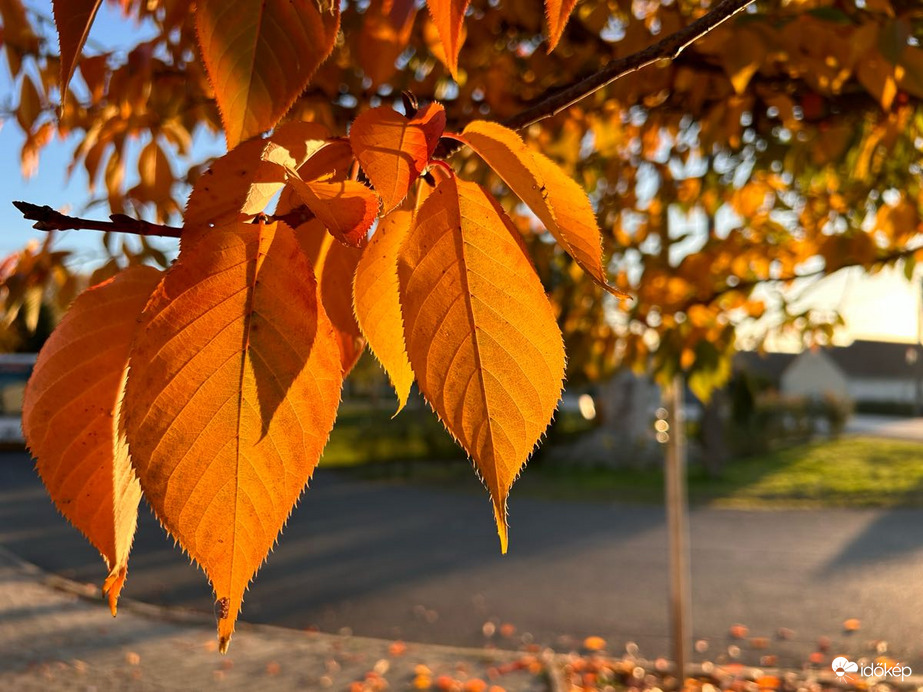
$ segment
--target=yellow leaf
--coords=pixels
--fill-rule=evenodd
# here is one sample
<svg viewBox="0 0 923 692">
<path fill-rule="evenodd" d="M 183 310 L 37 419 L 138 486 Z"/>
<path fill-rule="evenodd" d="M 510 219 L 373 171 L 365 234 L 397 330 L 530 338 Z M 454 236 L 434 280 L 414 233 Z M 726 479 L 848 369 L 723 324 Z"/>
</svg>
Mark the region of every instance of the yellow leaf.
<svg viewBox="0 0 923 692">
<path fill-rule="evenodd" d="M 151 267 L 136 266 L 81 294 L 43 347 L 25 392 L 23 407 L 23 431 L 39 473 L 58 510 L 82 532 L 103 557 L 110 572 L 104 584 L 113 616 L 126 575 L 128 558 L 134 535 L 141 490 L 131 470 L 127 444 L 118 429 L 119 413 L 130 347 L 140 313 L 162 274 Z"/>
<path fill-rule="evenodd" d="M 238 143 L 273 127 L 288 110 L 307 85 L 313 73 L 333 49 L 340 19 L 338 3 L 333 3 L 329 12 L 321 12 L 314 0 L 266 0 L 240 3 L 223 0 L 199 0 L 196 6 L 196 27 L 204 61 L 212 83 L 226 133 L 229 150 L 233 149 Z"/>
<path fill-rule="evenodd" d="M 362 251 L 357 248 L 347 246 L 335 240 L 316 219 L 298 227 L 295 232 L 300 245 L 312 264 L 319 287 L 322 304 L 336 332 L 341 354 L 341 360 L 344 376 L 352 370 L 365 348 L 365 341 L 357 323 L 352 304 L 352 283 Z"/>
<path fill-rule="evenodd" d="M 625 297 L 625 293 L 609 284 L 602 263 L 601 234 L 592 208 L 585 192 L 555 164 L 541 153 L 531 151 L 515 132 L 501 125 L 485 121 L 472 121 L 464 130 L 461 137 L 504 181 L 536 215 L 558 242 L 593 279 L 613 295 Z"/>
<path fill-rule="evenodd" d="M 567 22 L 576 4 L 576 0 L 545 0 L 545 13 L 548 26 L 548 40 L 549 44 L 548 51 L 550 53 L 555 49 L 562 35 Z"/>
<path fill-rule="evenodd" d="M 458 79 L 458 55 L 463 41 L 461 34 L 465 13 L 471 0 L 427 0 L 427 5 L 445 52 L 447 66 L 453 78 Z"/>
<path fill-rule="evenodd" d="M 389 107 L 383 106 L 364 112 L 356 118 L 351 127 L 349 139 L 354 153 L 382 200 L 385 214 L 395 209 L 406 196 L 411 186 L 426 167 L 445 128 L 446 118 L 444 108 L 438 103 L 428 105 L 412 118 L 408 118 Z"/>
<path fill-rule="evenodd" d="M 196 181 L 186 207 L 184 225 L 186 229 L 198 229 L 212 225 L 224 225 L 261 212 L 286 181 L 285 164 L 297 167 L 323 150 L 330 133 L 326 128 L 315 123 L 293 122 L 280 126 L 267 140 L 255 139 L 243 143 L 215 161 L 207 171 Z"/>
<path fill-rule="evenodd" d="M 403 241 L 410 229 L 413 214 L 409 211 L 397 210 L 384 217 L 364 250 L 356 268 L 354 286 L 354 309 L 360 327 L 372 351 L 388 374 L 397 394 L 399 403 L 397 413 L 406 405 L 414 377 L 406 351 L 397 272 L 397 258 Z"/>
<path fill-rule="evenodd" d="M 68 85 L 73 75 L 82 50 L 98 10 L 101 4 L 101 0 L 53 0 L 53 11 L 59 39 L 61 62 L 61 101 L 64 102 L 67 92 Z"/>
<path fill-rule="evenodd" d="M 422 204 L 399 253 L 398 268 L 407 350 L 420 389 L 447 427 L 474 461 L 492 498 L 503 553 L 507 545 L 506 507 L 509 490 L 549 422 L 559 400 L 563 381 L 565 360 L 562 337 L 549 302 L 516 231 L 495 200 L 477 185 L 448 177 Z"/>
<path fill-rule="evenodd" d="M 339 349 L 332 326 L 318 301 L 314 275 L 290 228 L 281 223 L 237 223 L 205 233 L 197 243 L 187 245 L 155 291 L 142 316 L 131 358 L 125 401 L 125 426 L 134 465 L 146 497 L 163 525 L 207 574 L 215 591 L 220 649 L 226 651 L 247 585 L 267 555 L 315 467 L 334 422 L 342 379 Z"/>
</svg>

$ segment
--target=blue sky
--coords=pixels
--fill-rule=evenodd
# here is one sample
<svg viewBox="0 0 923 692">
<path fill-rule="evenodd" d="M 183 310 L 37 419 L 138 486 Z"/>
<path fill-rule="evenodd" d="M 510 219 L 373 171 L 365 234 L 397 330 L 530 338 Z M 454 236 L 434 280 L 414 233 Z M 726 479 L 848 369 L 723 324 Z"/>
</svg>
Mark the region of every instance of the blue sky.
<svg viewBox="0 0 923 692">
<path fill-rule="evenodd" d="M 0 200 L 0 257 L 20 248 L 31 239 L 44 237 L 43 233 L 33 230 L 12 205 L 11 200 L 23 200 L 38 204 L 45 204 L 72 214 L 105 219 L 108 213 L 107 205 L 97 205 L 87 210 L 90 200 L 86 174 L 82 166 L 78 166 L 71 177 L 67 178 L 67 169 L 79 138 L 75 136 L 63 141 L 55 140 L 42 151 L 38 172 L 30 180 L 24 180 L 20 171 L 20 151 L 24 137 L 16 122 L 6 122 L 0 129 L 0 167 L 5 193 Z M 119 10 L 104 2 L 92 28 L 85 53 L 90 54 L 101 52 L 102 48 L 115 51 L 126 50 L 153 35 L 151 28 L 124 19 Z M 101 234 L 90 231 L 68 231 L 59 238 L 59 247 L 74 250 L 77 261 L 87 266 L 100 261 L 103 256 L 101 248 Z M 225 151 L 223 141 L 201 132 L 194 139 L 194 159 L 199 160 Z M 0 94 L 7 98 L 13 88 L 13 83 L 5 60 L 0 60 Z M 27 7 L 45 17 L 52 18 L 51 0 L 26 0 Z M 164 240 L 161 244 L 164 249 L 175 248 L 175 241 Z M 127 173 L 129 186 L 134 184 L 130 167 Z M 79 90 L 80 86 L 77 82 L 73 87 Z"/>
<path fill-rule="evenodd" d="M 97 218 L 105 218 L 108 209 L 103 205 L 86 210 L 89 199 L 86 175 L 82 167 L 78 167 L 70 179 L 65 175 L 76 140 L 52 142 L 42 153 L 38 173 L 29 180 L 23 180 L 20 172 L 19 157 L 23 136 L 16 122 L 10 122 L 0 127 L 0 166 L 5 192 L 0 199 L 0 257 L 20 248 L 32 238 L 42 239 L 45 234 L 33 230 L 12 205 L 11 200 L 23 200 Z M 919 279 L 913 284 L 906 282 L 898 272 L 883 272 L 875 277 L 865 277 L 859 270 L 849 270 L 828 278 L 808 294 L 807 302 L 821 309 L 838 308 L 847 318 L 848 330 L 842 335 L 848 340 L 855 338 L 881 338 L 891 340 L 912 341 L 917 339 L 919 308 Z M 137 25 L 124 19 L 117 10 L 104 2 L 90 35 L 87 53 L 99 52 L 103 45 L 109 50 L 126 50 L 150 35 L 151 28 Z M 101 235 L 91 231 L 69 231 L 59 240 L 59 246 L 75 251 L 75 261 L 88 269 L 102 259 Z M 223 141 L 198 132 L 194 142 L 194 159 L 200 159 L 223 152 Z M 0 72 L 0 95 L 6 97 L 11 93 L 12 81 L 4 59 Z M 52 17 L 51 0 L 25 0 L 28 7 L 47 17 Z M 175 241 L 166 240 L 161 244 L 164 250 L 176 249 Z"/>
</svg>

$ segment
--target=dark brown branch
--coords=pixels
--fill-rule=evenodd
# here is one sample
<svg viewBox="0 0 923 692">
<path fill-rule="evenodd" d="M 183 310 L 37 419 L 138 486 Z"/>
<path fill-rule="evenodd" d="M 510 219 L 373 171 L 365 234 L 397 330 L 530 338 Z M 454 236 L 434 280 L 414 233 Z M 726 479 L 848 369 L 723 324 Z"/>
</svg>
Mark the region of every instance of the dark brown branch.
<svg viewBox="0 0 923 692">
<path fill-rule="evenodd" d="M 14 206 L 23 214 L 25 219 L 35 221 L 33 228 L 43 231 L 88 230 L 123 233 L 152 237 L 160 237 L 181 238 L 182 228 L 152 223 L 122 214 L 112 214 L 109 221 L 100 221 L 67 216 L 46 205 L 37 205 L 22 201 L 13 201 Z M 304 206 L 300 206 L 287 213 L 276 216 L 263 216 L 267 221 L 282 221 L 294 228 L 314 218 L 314 214 Z"/>
<path fill-rule="evenodd" d="M 620 78 L 652 64 L 665 60 L 674 60 L 691 44 L 754 2 L 756 0 L 722 0 L 713 9 L 687 26 L 642 50 L 630 55 L 612 60 L 599 71 L 567 87 L 554 89 L 552 93 L 541 97 L 527 109 L 506 120 L 503 124 L 513 129 L 520 129 L 560 113 L 595 92 Z"/>
<path fill-rule="evenodd" d="M 83 230 L 95 230 L 105 232 L 115 232 L 146 236 L 155 236 L 179 238 L 182 228 L 151 223 L 143 220 L 133 218 L 123 214 L 110 214 L 110 221 L 101 221 L 71 217 L 61 213 L 46 205 L 37 205 L 21 201 L 13 201 L 14 206 L 23 214 L 25 219 L 35 221 L 33 228 L 44 231 Z"/>
</svg>

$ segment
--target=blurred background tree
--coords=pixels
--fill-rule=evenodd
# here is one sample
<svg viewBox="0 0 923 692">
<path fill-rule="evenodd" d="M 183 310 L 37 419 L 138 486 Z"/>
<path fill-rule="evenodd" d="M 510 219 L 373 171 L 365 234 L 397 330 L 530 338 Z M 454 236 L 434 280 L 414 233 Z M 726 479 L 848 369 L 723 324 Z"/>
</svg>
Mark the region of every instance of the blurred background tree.
<svg viewBox="0 0 923 692">
<path fill-rule="evenodd" d="M 749 347 L 759 347 L 768 329 L 792 333 L 802 345 L 829 343 L 840 316 L 803 307 L 784 288 L 797 278 L 800 285 L 854 265 L 873 271 L 900 262 L 910 277 L 917 257 L 921 210 L 920 163 L 923 146 L 923 8 L 915 0 L 789 0 L 756 3 L 685 50 L 679 58 L 630 74 L 561 113 L 522 130 L 529 143 L 564 166 L 588 192 L 598 212 L 612 281 L 638 297 L 620 308 L 553 244 L 534 219 L 474 157 L 456 154 L 466 177 L 480 178 L 502 196 L 533 250 L 542 279 L 557 305 L 569 355 L 568 376 L 572 384 L 600 379 L 622 364 L 667 380 L 680 369 L 700 397 L 730 378 L 730 358 L 744 335 Z M 3 107 L 4 119 L 27 134 L 21 153 L 22 175 L 35 172 L 42 149 L 57 137 L 77 136 L 70 169 L 85 168 L 90 182 L 86 201 L 157 221 L 178 223 L 190 185 L 209 164 L 193 141 L 200 132 L 221 132 L 212 89 L 199 62 L 190 3 L 180 0 L 110 0 L 146 38 L 127 51 L 108 51 L 91 42 L 62 106 L 58 86 L 60 64 L 52 18 L 39 4 L 2 0 L 3 47 L 15 87 Z M 430 15 L 414 0 L 344 2 L 338 44 L 286 118 L 319 121 L 341 134 L 356 115 L 371 106 L 398 101 L 402 90 L 445 103 L 451 130 L 476 117 L 508 121 L 546 94 L 598 70 L 607 60 L 631 54 L 684 26 L 710 9 L 707 0 L 581 0 L 550 55 L 537 0 L 475 1 L 468 10 L 457 80 L 452 79 Z M 72 295 L 65 264 L 46 244 L 4 264 L 18 267 L 5 282 L 7 316 L 36 296 L 34 287 L 57 281 L 63 303 Z M 168 257 L 148 245 L 128 250 L 103 237 L 110 260 L 98 279 L 131 261 L 167 262 Z M 22 319 L 35 324 L 34 308 L 27 308 Z"/>
</svg>

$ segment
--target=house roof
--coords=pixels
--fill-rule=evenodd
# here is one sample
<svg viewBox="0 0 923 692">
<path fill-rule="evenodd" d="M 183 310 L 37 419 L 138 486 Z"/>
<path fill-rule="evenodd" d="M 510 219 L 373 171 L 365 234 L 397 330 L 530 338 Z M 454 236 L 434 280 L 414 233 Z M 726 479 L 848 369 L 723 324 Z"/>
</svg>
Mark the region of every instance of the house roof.
<svg viewBox="0 0 923 692">
<path fill-rule="evenodd" d="M 923 378 L 923 348 L 918 344 L 861 340 L 857 340 L 848 346 L 827 348 L 825 352 L 848 378 L 892 379 Z M 784 370 L 797 358 L 798 354 L 784 353 L 760 353 L 753 351 L 745 351 L 735 354 L 734 365 L 735 370 L 744 371 L 767 378 L 774 383 L 778 383 Z"/>
<path fill-rule="evenodd" d="M 745 372 L 765 378 L 773 383 L 778 384 L 784 371 L 794 360 L 799 354 L 766 352 L 762 353 L 755 351 L 741 351 L 734 355 L 734 371 Z"/>
<path fill-rule="evenodd" d="M 829 349 L 827 353 L 847 376 L 880 379 L 903 379 L 923 376 L 923 350 L 918 344 L 857 340 L 848 346 Z"/>
</svg>

